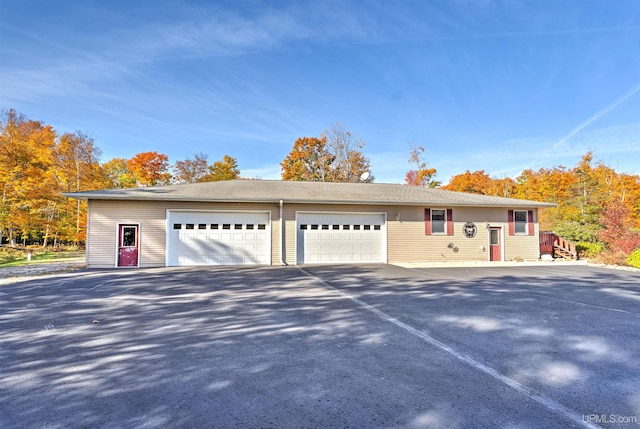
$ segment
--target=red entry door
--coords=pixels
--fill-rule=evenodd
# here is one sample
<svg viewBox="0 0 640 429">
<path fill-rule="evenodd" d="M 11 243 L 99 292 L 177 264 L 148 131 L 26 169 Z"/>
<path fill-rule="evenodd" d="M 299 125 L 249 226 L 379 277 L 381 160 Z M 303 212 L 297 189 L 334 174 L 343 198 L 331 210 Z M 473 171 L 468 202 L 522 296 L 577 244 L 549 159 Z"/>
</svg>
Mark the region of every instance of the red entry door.
<svg viewBox="0 0 640 429">
<path fill-rule="evenodd" d="M 492 227 L 489 229 L 490 239 L 490 261 L 501 261 L 502 259 L 501 228 Z"/>
<path fill-rule="evenodd" d="M 139 225 L 130 225 L 122 224 L 119 226 L 118 247 L 118 267 L 138 267 L 138 257 Z"/>
</svg>

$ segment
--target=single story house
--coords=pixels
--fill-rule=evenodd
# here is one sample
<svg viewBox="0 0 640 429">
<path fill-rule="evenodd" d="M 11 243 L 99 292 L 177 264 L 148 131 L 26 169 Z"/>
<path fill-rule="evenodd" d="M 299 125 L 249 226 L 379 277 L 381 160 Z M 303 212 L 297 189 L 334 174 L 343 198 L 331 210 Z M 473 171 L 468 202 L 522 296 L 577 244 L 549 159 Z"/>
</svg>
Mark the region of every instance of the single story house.
<svg viewBox="0 0 640 429">
<path fill-rule="evenodd" d="M 498 261 L 516 259 L 534 260 L 540 258 L 538 210 L 553 204 L 392 184 L 307 182 L 266 180 L 233 180 L 215 182 L 69 193 L 65 196 L 88 201 L 86 256 L 88 267 L 143 267 L 252 264 L 271 265 L 420 262 L 425 261 Z"/>
</svg>

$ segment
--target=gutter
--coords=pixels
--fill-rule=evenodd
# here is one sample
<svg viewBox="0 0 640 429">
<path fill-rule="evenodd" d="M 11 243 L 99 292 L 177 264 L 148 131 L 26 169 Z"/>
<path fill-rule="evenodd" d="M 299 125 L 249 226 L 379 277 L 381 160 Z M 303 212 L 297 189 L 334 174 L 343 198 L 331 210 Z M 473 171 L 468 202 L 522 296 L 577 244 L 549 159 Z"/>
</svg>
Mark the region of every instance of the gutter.
<svg viewBox="0 0 640 429">
<path fill-rule="evenodd" d="M 280 247 L 279 251 L 280 261 L 281 266 L 285 266 L 289 264 L 287 264 L 284 259 L 284 251 L 285 233 L 284 229 L 283 210 L 284 201 L 281 198 L 279 201 L 279 211 L 280 233 Z"/>
</svg>

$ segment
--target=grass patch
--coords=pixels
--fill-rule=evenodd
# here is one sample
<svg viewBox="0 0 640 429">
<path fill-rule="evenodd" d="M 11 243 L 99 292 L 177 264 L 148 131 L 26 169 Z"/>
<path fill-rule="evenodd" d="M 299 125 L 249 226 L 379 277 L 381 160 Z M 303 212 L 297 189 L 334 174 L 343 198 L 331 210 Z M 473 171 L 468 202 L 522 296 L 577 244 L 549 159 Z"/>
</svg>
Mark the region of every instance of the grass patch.
<svg viewBox="0 0 640 429">
<path fill-rule="evenodd" d="M 4 247 L 0 248 L 0 267 L 11 267 L 35 264 L 60 261 L 72 259 L 83 258 L 86 253 L 82 250 L 75 249 L 71 250 L 53 251 L 50 249 L 31 249 L 32 255 L 31 261 L 28 261 L 27 250 Z"/>
</svg>

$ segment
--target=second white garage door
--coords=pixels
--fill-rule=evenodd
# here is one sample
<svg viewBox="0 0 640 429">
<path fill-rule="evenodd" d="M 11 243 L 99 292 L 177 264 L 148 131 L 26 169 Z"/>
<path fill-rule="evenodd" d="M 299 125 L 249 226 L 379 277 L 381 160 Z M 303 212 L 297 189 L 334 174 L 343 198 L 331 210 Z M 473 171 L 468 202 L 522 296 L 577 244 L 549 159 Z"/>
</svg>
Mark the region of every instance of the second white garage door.
<svg viewBox="0 0 640 429">
<path fill-rule="evenodd" d="M 386 263 L 386 219 L 385 214 L 377 213 L 297 213 L 297 263 L 346 263 L 367 262 Z"/>
<path fill-rule="evenodd" d="M 270 214 L 266 212 L 213 212 L 191 211 L 172 211 L 168 211 L 167 266 L 218 265 L 239 265 L 270 264 L 271 260 L 270 244 L 271 240 L 270 229 Z"/>
</svg>

